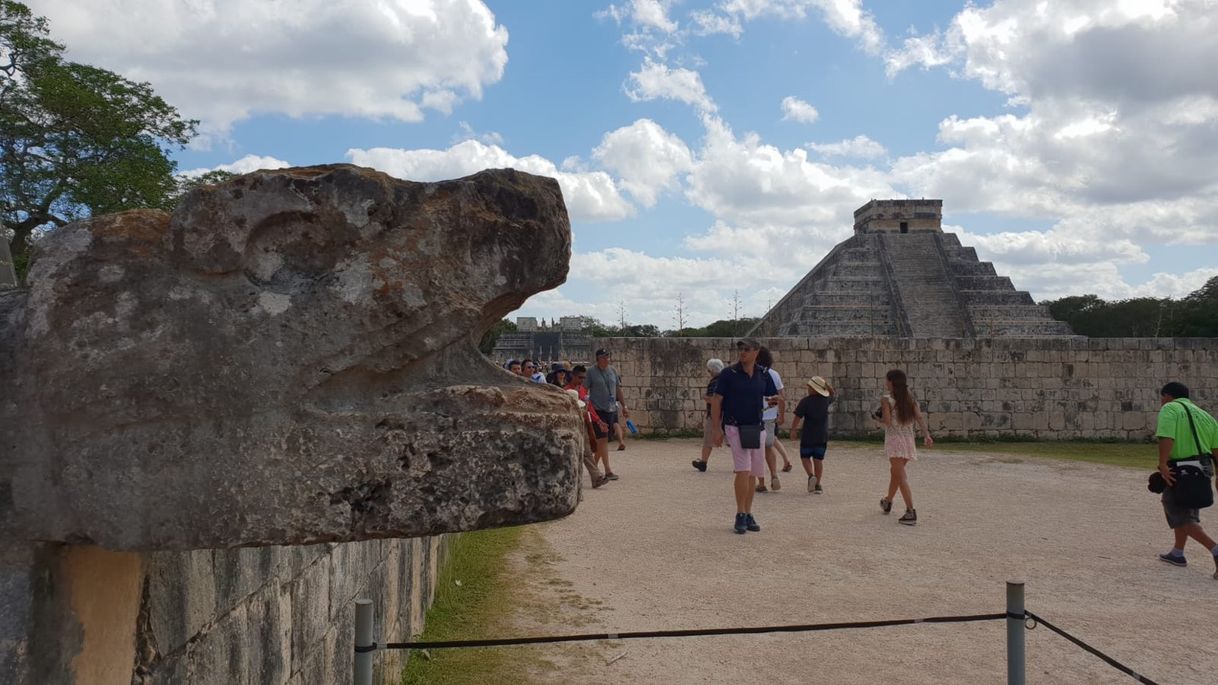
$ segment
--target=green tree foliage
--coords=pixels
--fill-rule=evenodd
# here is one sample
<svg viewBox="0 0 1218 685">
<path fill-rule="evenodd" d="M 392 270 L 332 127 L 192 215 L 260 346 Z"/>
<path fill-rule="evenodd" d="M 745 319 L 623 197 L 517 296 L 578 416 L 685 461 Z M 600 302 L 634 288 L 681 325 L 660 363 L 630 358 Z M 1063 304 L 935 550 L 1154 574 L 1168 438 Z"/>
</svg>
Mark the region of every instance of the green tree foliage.
<svg viewBox="0 0 1218 685">
<path fill-rule="evenodd" d="M 1069 324 L 1077 334 L 1092 337 L 1218 337 L 1218 277 L 1210 279 L 1202 288 L 1180 300 L 1168 298 L 1135 298 L 1110 302 L 1093 295 L 1073 296 L 1045 302 L 1054 318 Z"/>
<path fill-rule="evenodd" d="M 755 317 L 744 317 L 736 320 L 725 319 L 716 321 L 704 327 L 695 328 L 691 327 L 676 331 L 670 331 L 665 334 L 677 337 L 721 337 L 730 338 L 742 336 L 760 320 Z"/>
<path fill-rule="evenodd" d="M 483 335 L 479 343 L 479 350 L 485 355 L 491 354 L 499 337 L 505 333 L 512 333 L 517 331 L 517 325 L 513 322 L 507 319 L 503 319 L 497 322 L 487 331 Z"/>
<path fill-rule="evenodd" d="M 585 333 L 594 337 L 661 337 L 661 332 L 657 326 L 649 324 L 638 324 L 628 325 L 624 327 L 608 325 L 595 319 L 590 326 L 584 329 Z"/>
<path fill-rule="evenodd" d="M 174 203 L 183 195 L 199 187 L 221 183 L 237 176 L 235 173 L 221 170 L 213 170 L 197 176 L 181 176 L 177 177 L 177 185 L 172 199 Z"/>
<path fill-rule="evenodd" d="M 195 134 L 197 121 L 182 119 L 176 109 L 157 96 L 147 83 L 133 82 L 109 71 L 63 59 L 64 46 L 51 40 L 46 19 L 34 15 L 24 4 L 11 0 L 0 0 L 0 221 L 12 234 L 10 245 L 16 262 L 25 264 L 30 238 L 37 231 L 60 226 L 82 217 L 144 207 L 168 208 L 179 194 L 174 162 L 167 156 L 171 148 L 184 146 Z"/>
</svg>

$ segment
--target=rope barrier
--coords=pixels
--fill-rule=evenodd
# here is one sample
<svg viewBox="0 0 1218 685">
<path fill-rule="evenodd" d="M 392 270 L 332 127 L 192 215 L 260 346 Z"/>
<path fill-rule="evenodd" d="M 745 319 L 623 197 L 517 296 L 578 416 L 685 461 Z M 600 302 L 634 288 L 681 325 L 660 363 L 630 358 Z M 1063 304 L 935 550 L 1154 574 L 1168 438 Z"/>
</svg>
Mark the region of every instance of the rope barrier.
<svg viewBox="0 0 1218 685">
<path fill-rule="evenodd" d="M 371 602 L 365 599 L 357 601 L 357 635 L 354 650 L 357 657 L 357 683 L 371 682 L 371 658 L 377 650 L 420 650 L 511 646 L 587 641 L 618 640 L 808 632 L 888 627 L 921 624 L 947 624 L 1002 620 L 1007 621 L 1022 621 L 1025 629 L 1030 631 L 1041 625 L 1144 685 L 1158 685 L 1157 683 L 1030 611 L 1022 611 L 1022 583 L 1008 583 L 1008 589 L 1017 588 L 1017 599 L 1013 604 L 1008 593 L 1008 611 L 1000 613 L 927 617 L 923 618 L 831 623 L 619 632 L 471 640 L 423 641 L 376 643 L 371 638 L 372 623 Z M 1008 645 L 1017 644 L 1016 652 L 1008 652 L 1008 677 L 1010 682 L 1023 683 L 1023 640 L 1008 632 Z M 1010 670 L 1011 663 L 1017 664 L 1017 669 Z"/>
<path fill-rule="evenodd" d="M 1099 658 L 1112 667 L 1122 672 L 1145 685 L 1158 685 L 1155 681 L 1139 674 L 1127 666 L 1097 649 L 1068 633 L 1064 630 L 1050 623 L 1038 615 L 1028 611 L 1025 615 L 1036 623 L 1028 627 L 1032 629 L 1038 625 L 1042 625 L 1075 645 Z"/>
<path fill-rule="evenodd" d="M 770 633 L 787 633 L 885 627 L 929 623 L 957 623 L 999 620 L 1009 618 L 1005 612 L 975 615 L 949 616 L 857 622 L 783 625 L 767 626 L 623 632 L 474 640 L 436 641 L 420 641 L 378 644 L 376 648 L 385 650 L 490 647 L 582 641 L 616 640 L 705 636 L 742 635 Z"/>
</svg>

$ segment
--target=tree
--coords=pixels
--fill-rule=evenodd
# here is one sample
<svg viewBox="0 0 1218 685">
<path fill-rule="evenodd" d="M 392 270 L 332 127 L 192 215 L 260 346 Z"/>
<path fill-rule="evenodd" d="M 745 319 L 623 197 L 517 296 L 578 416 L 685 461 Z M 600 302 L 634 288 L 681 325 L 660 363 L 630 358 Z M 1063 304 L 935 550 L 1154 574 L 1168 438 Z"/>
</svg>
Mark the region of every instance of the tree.
<svg viewBox="0 0 1218 685">
<path fill-rule="evenodd" d="M 1218 337 L 1218 276 L 1209 279 L 1201 288 L 1185 297 L 1179 304 L 1178 329 L 1177 335 L 1193 337 Z"/>
<path fill-rule="evenodd" d="M 202 186 L 218 184 L 238 176 L 236 173 L 217 169 L 209 171 L 197 176 L 176 176 L 176 187 L 172 199 L 174 204 L 182 196 L 191 191 Z"/>
<path fill-rule="evenodd" d="M 1045 302 L 1054 318 L 1068 323 L 1077 334 L 1092 337 L 1218 337 L 1218 277 L 1210 279 L 1203 287 L 1181 299 L 1143 297 L 1109 302 L 1094 295 L 1072 296 Z"/>
<path fill-rule="evenodd" d="M 33 15 L 24 4 L 11 0 L 0 0 L 0 221 L 12 234 L 10 245 L 16 263 L 24 263 L 33 234 L 84 217 L 136 208 L 169 208 L 179 193 L 174 161 L 167 155 L 172 148 L 184 146 L 195 135 L 197 121 L 183 119 L 175 109 L 155 94 L 149 84 L 131 81 L 109 71 L 63 59 L 64 46 L 50 39 L 47 19 Z"/>
<path fill-rule="evenodd" d="M 479 350 L 485 355 L 491 354 L 499 337 L 505 333 L 513 333 L 517 331 L 517 325 L 508 319 L 502 319 L 494 324 L 489 330 L 484 333 L 479 343 Z"/>
</svg>

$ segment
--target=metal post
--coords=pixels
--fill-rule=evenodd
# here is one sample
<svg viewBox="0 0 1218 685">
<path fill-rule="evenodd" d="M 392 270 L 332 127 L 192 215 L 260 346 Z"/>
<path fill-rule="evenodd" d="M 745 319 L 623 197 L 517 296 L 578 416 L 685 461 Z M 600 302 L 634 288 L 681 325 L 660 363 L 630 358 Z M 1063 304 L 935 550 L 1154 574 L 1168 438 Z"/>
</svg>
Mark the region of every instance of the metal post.
<svg viewBox="0 0 1218 685">
<path fill-rule="evenodd" d="M 373 660 L 375 653 L 375 644 L 373 635 L 374 613 L 374 608 L 371 600 L 362 598 L 355 601 L 354 681 L 355 685 L 373 685 Z"/>
<path fill-rule="evenodd" d="M 1006 585 L 1007 641 L 1008 685 L 1025 685 L 1025 675 L 1026 669 L 1025 656 L 1025 586 L 1023 581 L 1008 581 Z"/>
</svg>

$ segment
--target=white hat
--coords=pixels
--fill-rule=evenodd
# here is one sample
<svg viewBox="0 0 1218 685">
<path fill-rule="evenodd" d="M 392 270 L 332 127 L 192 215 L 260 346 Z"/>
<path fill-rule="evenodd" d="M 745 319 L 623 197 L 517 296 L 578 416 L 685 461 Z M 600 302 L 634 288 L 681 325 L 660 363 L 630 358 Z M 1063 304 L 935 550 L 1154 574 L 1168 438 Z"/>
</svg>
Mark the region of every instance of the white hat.
<svg viewBox="0 0 1218 685">
<path fill-rule="evenodd" d="M 580 410 L 584 410 L 586 407 L 586 403 L 579 399 L 579 394 L 578 390 L 574 389 L 568 389 L 564 391 L 578 401 L 577 402 Z"/>
<path fill-rule="evenodd" d="M 819 376 L 814 376 L 809 380 L 807 382 L 807 386 L 822 396 L 830 396 L 831 385 L 823 378 Z"/>
</svg>

